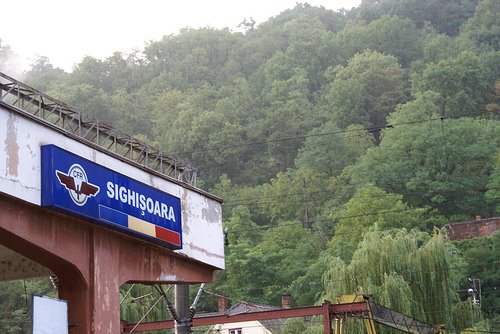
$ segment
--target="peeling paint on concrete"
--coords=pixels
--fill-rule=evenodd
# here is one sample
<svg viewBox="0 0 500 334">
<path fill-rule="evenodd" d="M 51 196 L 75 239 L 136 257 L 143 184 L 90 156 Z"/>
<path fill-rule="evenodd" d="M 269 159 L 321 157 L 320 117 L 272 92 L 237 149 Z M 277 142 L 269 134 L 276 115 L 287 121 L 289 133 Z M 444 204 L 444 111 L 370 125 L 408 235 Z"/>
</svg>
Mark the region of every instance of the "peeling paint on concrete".
<svg viewBox="0 0 500 334">
<path fill-rule="evenodd" d="M 40 147 L 45 144 L 55 144 L 72 152 L 123 174 L 128 175 L 142 182 L 181 198 L 182 211 L 183 249 L 174 252 L 188 258 L 220 269 L 224 268 L 224 252 L 220 202 L 194 190 L 183 187 L 157 175 L 127 164 L 123 161 L 96 149 L 88 146 L 52 129 L 0 107 L 0 141 L 3 146 L 0 150 L 3 158 L 0 162 L 0 187 L 4 193 L 35 205 L 40 205 L 41 200 L 40 155 Z"/>
<path fill-rule="evenodd" d="M 16 118 L 14 114 L 10 114 L 7 123 L 7 127 L 6 131 L 7 135 L 5 140 L 7 169 L 7 175 L 18 176 L 19 160 L 19 146 L 17 142 L 17 135 Z"/>
<path fill-rule="evenodd" d="M 209 252 L 204 248 L 198 247 L 195 245 L 191 243 L 187 245 L 192 248 L 192 249 L 202 253 L 210 257 L 221 258 L 219 259 L 224 259 L 224 256 L 222 255 L 210 252 Z"/>
<path fill-rule="evenodd" d="M 202 210 L 202 219 L 207 222 L 210 223 L 218 223 L 221 219 L 221 214 L 219 209 L 222 207 L 219 205 L 210 205 L 211 202 L 206 199 L 205 200 L 205 205 L 206 205 Z"/>
<path fill-rule="evenodd" d="M 40 188 L 31 186 L 27 186 L 25 185 L 17 179 L 15 179 L 3 177 L 0 176 L 0 180 L 4 180 L 9 181 L 13 183 L 18 184 L 24 189 L 29 190 L 35 190 L 40 191 Z"/>
<path fill-rule="evenodd" d="M 177 277 L 176 275 L 168 274 L 161 274 L 159 278 L 160 281 L 178 281 Z"/>
<path fill-rule="evenodd" d="M 186 223 L 186 218 L 191 216 L 190 210 L 190 206 L 188 198 L 189 193 L 187 189 L 183 188 L 181 191 L 181 207 L 183 220 L 182 229 L 183 234 L 188 235 L 189 235 L 190 231 L 189 224 Z"/>
</svg>

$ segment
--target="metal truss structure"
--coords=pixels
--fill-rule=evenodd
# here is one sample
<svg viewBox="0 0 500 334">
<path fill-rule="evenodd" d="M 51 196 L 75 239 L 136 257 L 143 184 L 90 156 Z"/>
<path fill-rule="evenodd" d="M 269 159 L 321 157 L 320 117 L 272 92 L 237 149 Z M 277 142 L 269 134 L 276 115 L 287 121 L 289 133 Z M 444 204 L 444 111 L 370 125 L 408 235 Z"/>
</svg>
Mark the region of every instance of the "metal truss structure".
<svg viewBox="0 0 500 334">
<path fill-rule="evenodd" d="M 351 318 L 365 320 L 367 334 L 377 334 L 374 322 L 408 333 L 417 334 L 445 334 L 443 326 L 433 326 L 375 303 L 366 295 L 346 295 L 344 299 L 336 304 L 326 301 L 320 306 L 313 306 L 242 313 L 231 315 L 224 314 L 200 316 L 192 318 L 192 326 L 210 326 L 229 323 L 278 319 L 300 317 L 323 316 L 323 334 L 343 334 L 346 320 Z M 121 333 L 127 333 L 171 329 L 175 328 L 175 322 L 171 320 L 150 322 L 139 324 L 130 324 L 122 321 Z"/>
<path fill-rule="evenodd" d="M 373 321 L 385 325 L 389 327 L 394 328 L 407 333 L 420 334 L 433 334 L 438 332 L 441 328 L 438 326 L 434 326 L 405 315 L 383 306 L 370 301 L 369 303 L 372 317 Z"/>
<path fill-rule="evenodd" d="M 57 130 L 74 139 L 95 147 L 122 160 L 124 160 L 175 179 L 196 187 L 197 169 L 183 163 L 174 157 L 158 150 L 107 124 L 97 120 L 84 120 L 81 113 L 75 110 L 66 104 L 12 78 L 0 71 L 0 105 L 16 111 Z"/>
</svg>

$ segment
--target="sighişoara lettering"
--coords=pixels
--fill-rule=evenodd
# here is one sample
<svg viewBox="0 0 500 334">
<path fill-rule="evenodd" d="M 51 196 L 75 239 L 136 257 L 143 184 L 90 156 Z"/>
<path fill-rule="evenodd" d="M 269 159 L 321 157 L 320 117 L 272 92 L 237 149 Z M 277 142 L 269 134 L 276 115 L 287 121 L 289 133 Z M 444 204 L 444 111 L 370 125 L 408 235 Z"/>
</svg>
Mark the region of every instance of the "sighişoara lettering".
<svg viewBox="0 0 500 334">
<path fill-rule="evenodd" d="M 125 187 L 109 181 L 107 184 L 107 191 L 106 193 L 109 198 L 114 199 L 128 205 L 150 213 L 165 219 L 175 222 L 176 221 L 173 207 L 167 205 L 167 204 L 158 201 L 139 193 Z"/>
</svg>

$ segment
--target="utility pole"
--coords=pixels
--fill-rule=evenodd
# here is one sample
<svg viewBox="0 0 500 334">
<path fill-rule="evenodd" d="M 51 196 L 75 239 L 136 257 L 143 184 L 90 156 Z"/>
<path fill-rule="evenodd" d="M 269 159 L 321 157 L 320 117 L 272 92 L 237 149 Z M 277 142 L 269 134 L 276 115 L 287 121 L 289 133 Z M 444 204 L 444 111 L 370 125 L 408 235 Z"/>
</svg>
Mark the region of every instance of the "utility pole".
<svg viewBox="0 0 500 334">
<path fill-rule="evenodd" d="M 472 298 L 472 304 L 480 307 L 481 305 L 481 293 L 482 295 L 481 286 L 481 280 L 478 278 L 469 278 L 470 287 L 468 290 L 468 292 Z"/>
<path fill-rule="evenodd" d="M 177 311 L 178 320 L 175 321 L 175 334 L 189 334 L 191 331 L 191 321 L 189 313 L 189 284 L 176 284 L 174 289 L 175 307 L 176 313 Z"/>
<path fill-rule="evenodd" d="M 303 182 L 304 200 L 304 218 L 303 227 L 308 229 L 311 230 L 312 228 L 312 224 L 309 219 L 308 200 L 307 186 L 306 181 L 304 176 L 303 178 Z"/>
<path fill-rule="evenodd" d="M 204 290 L 205 283 L 202 283 L 199 289 L 192 305 L 189 307 L 189 285 L 185 284 L 176 284 L 174 290 L 175 305 L 172 305 L 165 291 L 160 284 L 155 287 L 165 301 L 170 314 L 174 321 L 175 334 L 187 334 L 191 333 L 192 321 L 196 312 L 197 304 Z"/>
</svg>

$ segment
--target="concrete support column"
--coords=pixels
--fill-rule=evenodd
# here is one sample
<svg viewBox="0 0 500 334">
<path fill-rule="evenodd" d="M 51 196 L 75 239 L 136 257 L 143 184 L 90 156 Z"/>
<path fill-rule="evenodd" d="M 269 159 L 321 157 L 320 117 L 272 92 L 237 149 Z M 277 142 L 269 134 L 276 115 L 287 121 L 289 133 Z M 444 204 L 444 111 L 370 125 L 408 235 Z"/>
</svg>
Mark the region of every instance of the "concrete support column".
<svg viewBox="0 0 500 334">
<path fill-rule="evenodd" d="M 49 269 L 59 278 L 59 297 L 68 301 L 70 334 L 107 334 L 120 332 L 120 302 L 119 287 L 126 282 L 153 283 L 182 283 L 191 284 L 211 281 L 214 269 L 208 266 L 193 262 L 168 250 L 121 234 L 73 217 L 57 213 L 0 195 L 0 244 Z"/>
<path fill-rule="evenodd" d="M 90 290 L 87 284 L 77 275 L 65 273 L 59 273 L 58 278 L 59 284 L 58 288 L 59 292 L 59 298 L 63 299 L 68 301 L 68 316 L 69 334 L 81 334 L 92 333 L 91 328 L 91 324 L 88 319 L 91 319 L 91 309 L 89 308 L 90 302 Z"/>
<path fill-rule="evenodd" d="M 121 285 L 119 261 L 115 260 L 119 258 L 120 249 L 107 234 L 99 233 L 94 233 L 91 246 L 89 259 L 92 263 L 90 269 L 91 304 L 94 333 L 120 333 L 120 304 L 119 289 Z"/>
<path fill-rule="evenodd" d="M 185 284 L 176 284 L 174 288 L 175 302 L 175 308 L 177 312 L 179 318 L 182 322 L 175 322 L 175 334 L 190 334 L 190 324 L 188 323 L 189 313 L 189 285 Z"/>
</svg>

